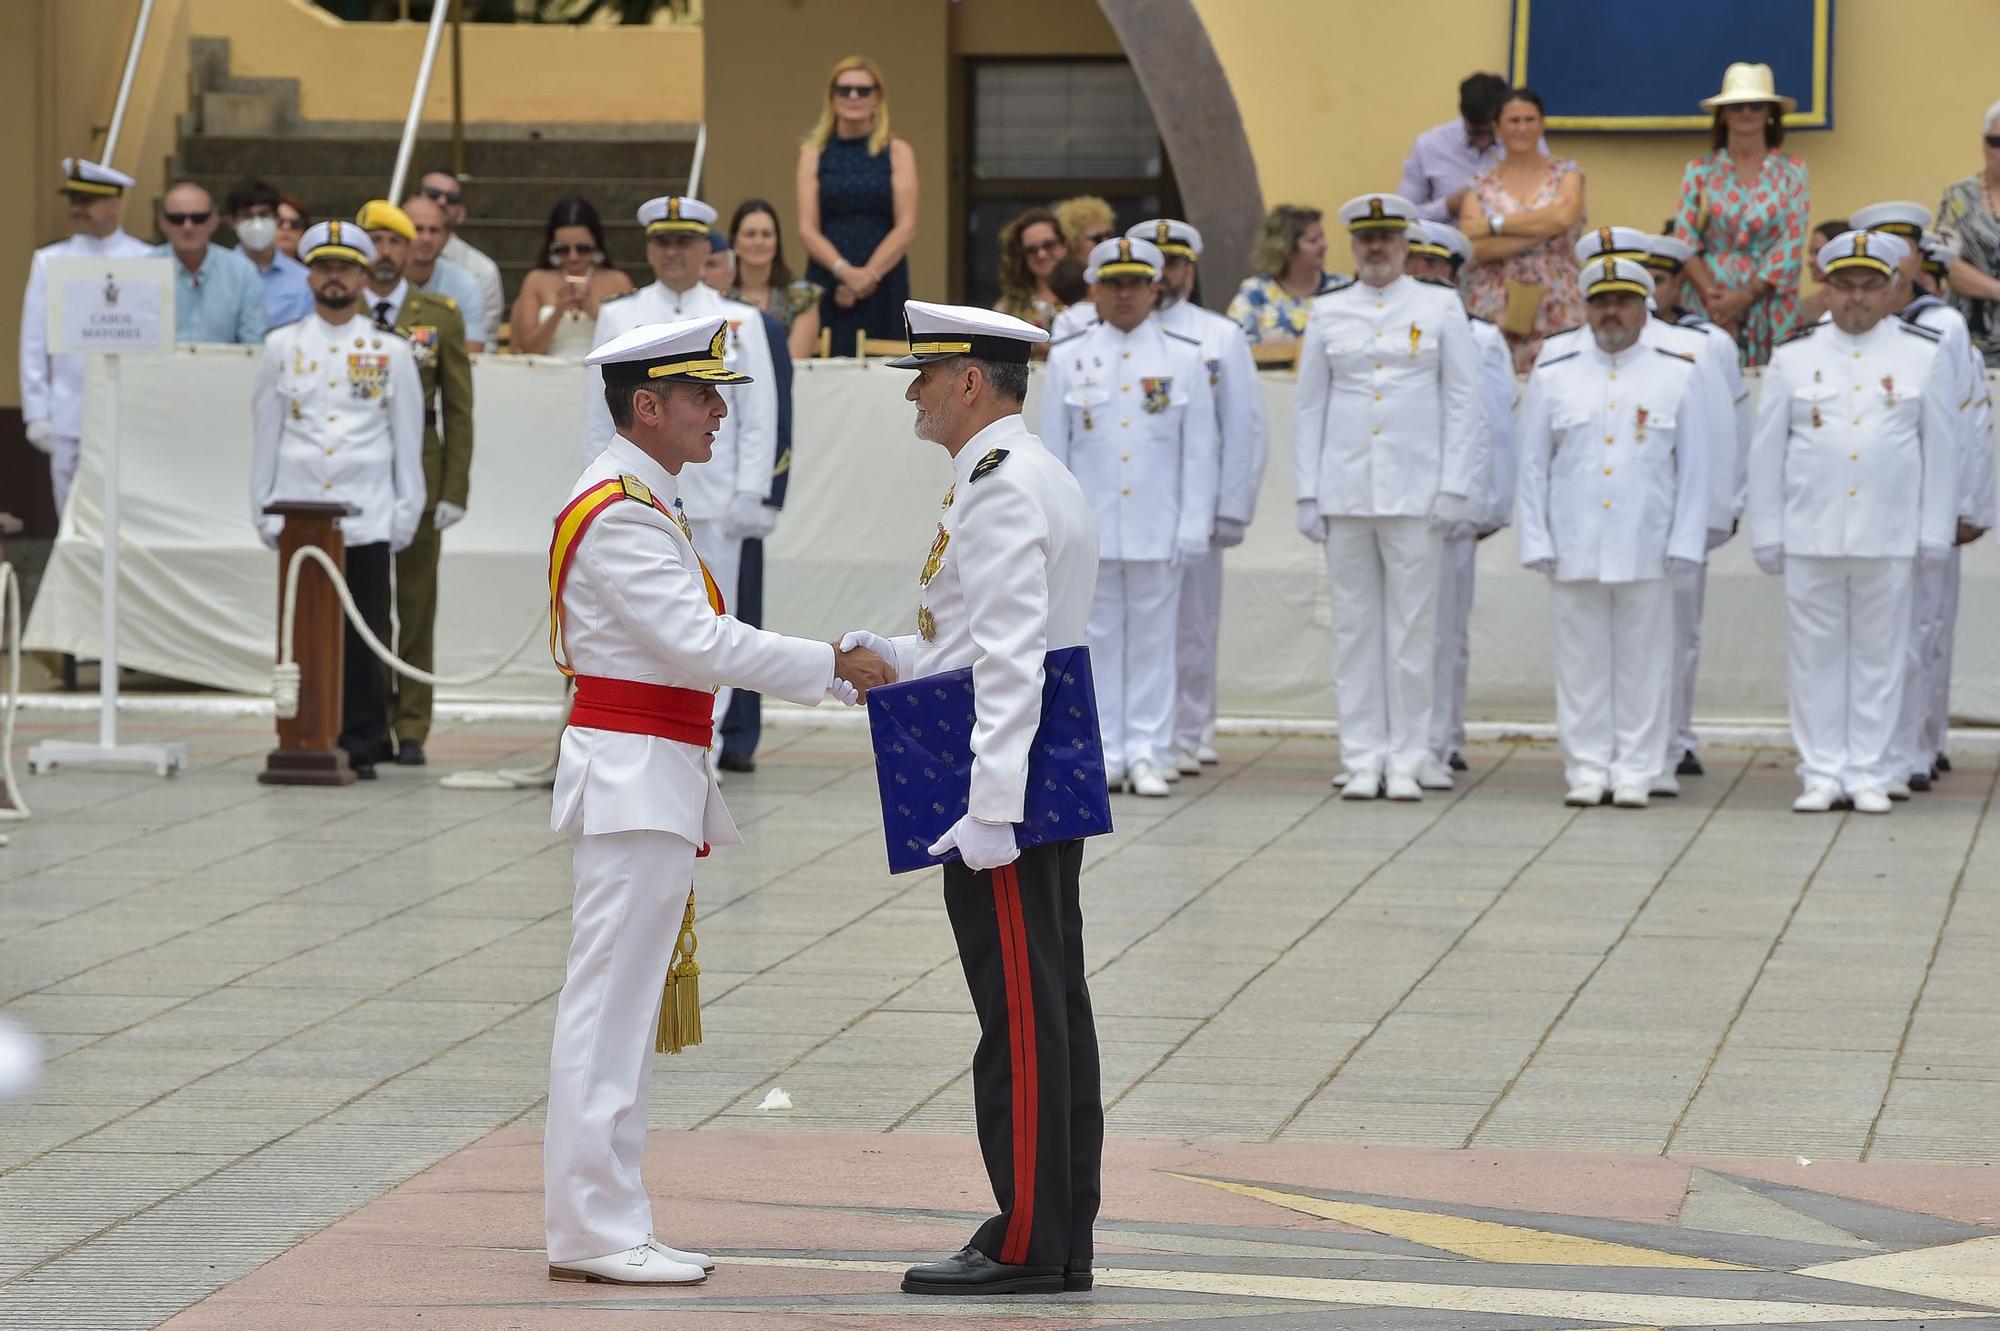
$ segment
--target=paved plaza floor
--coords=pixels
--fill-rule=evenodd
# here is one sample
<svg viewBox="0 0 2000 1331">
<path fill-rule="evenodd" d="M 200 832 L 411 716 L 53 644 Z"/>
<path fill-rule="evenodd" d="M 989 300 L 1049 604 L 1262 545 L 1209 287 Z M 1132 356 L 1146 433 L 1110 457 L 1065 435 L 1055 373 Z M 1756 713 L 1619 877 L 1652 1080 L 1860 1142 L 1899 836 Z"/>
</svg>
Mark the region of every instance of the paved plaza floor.
<svg viewBox="0 0 2000 1331">
<path fill-rule="evenodd" d="M 790 725 L 768 731 L 760 770 L 725 787 L 750 842 L 700 866 L 705 1045 L 660 1063 L 648 1179 L 666 1240 L 715 1252 L 723 1266 L 699 1289 L 667 1292 L 549 1284 L 540 1250 L 539 1133 L 552 1016 L 567 938 L 567 845 L 548 832 L 545 793 L 447 791 L 435 779 L 452 768 L 540 762 L 549 727 L 495 722 L 442 728 L 430 767 L 335 791 L 257 786 L 269 722 L 150 719 L 127 736 L 185 741 L 194 769 L 175 779 L 68 772 L 26 781 L 35 814 L 0 852 L 0 1010 L 39 1032 L 53 1061 L 31 1102 L 0 1107 L 0 1327 L 359 1328 L 1139 1326 L 1449 1328 L 2000 1325 L 2000 867 L 1990 746 L 1889 818 L 1793 815 L 1789 752 L 1717 746 L 1682 797 L 1642 812 L 1565 809 L 1558 758 L 1545 744 L 1476 744 L 1459 790 L 1412 805 L 1340 803 L 1328 786 L 1335 746 L 1319 739 L 1229 738 L 1222 763 L 1163 801 L 1117 800 L 1118 831 L 1089 849 L 1083 886 L 1111 1141 L 1096 1293 L 1021 1301 L 917 1300 L 893 1293 L 901 1266 L 957 1247 L 985 1205 L 965 1073 L 975 1030 L 933 873 L 887 876 L 863 731 Z M 17 740 L 87 732 L 83 719 L 28 716 Z M 757 1108 L 774 1086 L 796 1107 Z"/>
</svg>

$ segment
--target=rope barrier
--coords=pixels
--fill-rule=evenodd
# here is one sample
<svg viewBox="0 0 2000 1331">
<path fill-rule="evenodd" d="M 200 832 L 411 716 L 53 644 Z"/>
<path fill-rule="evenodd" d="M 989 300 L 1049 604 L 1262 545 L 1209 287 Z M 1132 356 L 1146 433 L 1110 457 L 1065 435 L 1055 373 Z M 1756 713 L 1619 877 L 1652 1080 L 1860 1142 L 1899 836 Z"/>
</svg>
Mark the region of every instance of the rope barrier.
<svg viewBox="0 0 2000 1331">
<path fill-rule="evenodd" d="M 496 677 L 543 635 L 546 613 L 539 617 L 512 650 L 491 668 L 464 676 L 444 677 L 418 669 L 399 659 L 374 633 L 358 610 L 342 572 L 326 552 L 314 546 L 301 546 L 287 564 L 281 614 L 280 659 L 274 668 L 272 690 L 274 709 L 280 720 L 296 718 L 300 699 L 301 670 L 294 660 L 294 641 L 298 584 L 303 565 L 309 560 L 318 563 L 328 576 L 347 619 L 368 647 L 386 666 L 408 679 L 442 688 L 458 688 L 474 685 Z"/>
<path fill-rule="evenodd" d="M 19 580 L 11 563 L 0 562 L 0 592 L 4 592 L 5 630 L 8 643 L 8 676 L 4 717 L 0 719 L 0 788 L 4 788 L 8 807 L 0 808 L 0 821 L 21 821 L 32 816 L 19 788 L 13 765 L 13 745 L 15 722 L 21 699 L 21 614 Z M 0 835 L 0 845 L 7 845 L 7 838 Z"/>
</svg>

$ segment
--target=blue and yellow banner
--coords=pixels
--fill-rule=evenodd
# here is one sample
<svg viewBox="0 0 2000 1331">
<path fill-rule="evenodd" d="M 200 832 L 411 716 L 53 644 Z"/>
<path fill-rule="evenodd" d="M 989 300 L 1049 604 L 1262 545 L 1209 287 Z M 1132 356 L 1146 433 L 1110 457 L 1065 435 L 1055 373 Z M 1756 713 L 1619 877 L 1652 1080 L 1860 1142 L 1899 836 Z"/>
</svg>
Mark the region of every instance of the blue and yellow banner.
<svg viewBox="0 0 2000 1331">
<path fill-rule="evenodd" d="M 1784 120 L 1789 129 L 1831 129 L 1833 0 L 1679 0 L 1670 8 L 1611 0 L 1513 0 L 1511 82 L 1535 89 L 1545 99 L 1549 130 L 1571 132 L 1702 131 L 1713 117 L 1699 108 L 1702 99 L 1718 93 L 1726 66 L 1741 61 L 1765 63 L 1772 67 L 1778 92 L 1799 102 Z"/>
</svg>

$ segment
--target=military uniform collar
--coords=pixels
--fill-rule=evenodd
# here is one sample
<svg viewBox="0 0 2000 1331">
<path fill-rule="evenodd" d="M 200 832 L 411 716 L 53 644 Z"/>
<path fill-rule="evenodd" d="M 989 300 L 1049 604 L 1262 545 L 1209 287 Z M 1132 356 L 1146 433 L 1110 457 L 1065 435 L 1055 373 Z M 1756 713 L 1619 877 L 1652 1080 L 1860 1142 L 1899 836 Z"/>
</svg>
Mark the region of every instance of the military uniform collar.
<svg viewBox="0 0 2000 1331">
<path fill-rule="evenodd" d="M 1144 320 L 1129 332 L 1122 331 L 1100 315 L 1096 325 L 1112 338 L 1120 340 L 1126 340 L 1144 335 L 1149 329 L 1159 326 L 1159 311 L 1155 310 Z"/>
<path fill-rule="evenodd" d="M 1651 352 L 1655 344 L 1648 340 L 1643 329 L 1639 337 L 1625 350 L 1615 354 L 1605 352 L 1594 337 L 1586 328 L 1584 336 L 1588 351 L 1594 362 L 1602 367 L 1614 370 L 1626 368 L 1643 356 Z"/>
<path fill-rule="evenodd" d="M 369 288 L 365 300 L 367 317 L 373 320 L 378 307 L 386 300 L 390 306 L 386 321 L 392 325 L 398 322 L 407 304 L 414 296 L 407 278 L 399 278 L 395 287 L 385 295 L 380 295 Z"/>
<path fill-rule="evenodd" d="M 718 293 L 699 280 L 686 291 L 677 293 L 656 280 L 655 284 L 667 304 L 679 315 L 691 316 L 716 312 L 722 299 Z"/>
<path fill-rule="evenodd" d="M 636 476 L 662 505 L 671 508 L 678 498 L 678 478 L 623 435 L 614 435 L 606 450 L 612 457 L 617 473 Z"/>
<path fill-rule="evenodd" d="M 965 443 L 953 459 L 954 484 L 966 485 L 972 471 L 986 455 L 996 448 L 1018 447 L 1018 438 L 1027 433 L 1022 414 L 1014 413 L 991 423 Z"/>
</svg>

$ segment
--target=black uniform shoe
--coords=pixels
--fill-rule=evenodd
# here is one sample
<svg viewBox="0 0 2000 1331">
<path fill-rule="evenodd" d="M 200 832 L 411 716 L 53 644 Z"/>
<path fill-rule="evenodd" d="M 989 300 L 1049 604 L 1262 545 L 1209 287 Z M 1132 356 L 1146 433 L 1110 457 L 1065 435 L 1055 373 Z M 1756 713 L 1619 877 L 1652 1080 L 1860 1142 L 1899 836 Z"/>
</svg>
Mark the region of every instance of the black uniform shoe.
<svg viewBox="0 0 2000 1331">
<path fill-rule="evenodd" d="M 1948 773 L 1953 770 L 1951 761 L 1946 753 L 1940 752 L 1936 757 L 1934 766 L 1936 771 L 1940 773 Z"/>
<path fill-rule="evenodd" d="M 350 766 L 357 779 L 371 781 L 377 779 L 376 765 L 372 763 L 355 763 Z"/>
<path fill-rule="evenodd" d="M 1456 772 L 1463 772 L 1468 770 L 1468 765 L 1461 752 L 1454 750 L 1449 756 L 1447 764 L 1450 770 Z"/>
<path fill-rule="evenodd" d="M 422 744 L 415 740 L 403 740 L 398 743 L 394 760 L 397 765 L 406 766 L 424 766 L 427 760 Z"/>
<path fill-rule="evenodd" d="M 1697 755 L 1692 750 L 1685 750 L 1676 768 L 1676 776 L 1705 776 L 1705 770 Z"/>
<path fill-rule="evenodd" d="M 1090 1292 L 1094 1286 L 1093 1272 L 1089 1266 L 1065 1266 L 1062 1287 L 1064 1292 Z"/>
<path fill-rule="evenodd" d="M 1009 1293 L 1059 1293 L 1065 1289 L 1066 1279 L 1062 1268 L 1007 1265 L 996 1262 L 974 1247 L 968 1246 L 958 1253 L 940 1262 L 909 1268 L 901 1284 L 902 1292 L 926 1295 L 987 1295 Z"/>
<path fill-rule="evenodd" d="M 1909 789 L 1913 792 L 1923 793 L 1932 790 L 1932 779 L 1929 773 L 1922 772 L 1911 774 L 1908 783 Z"/>
<path fill-rule="evenodd" d="M 718 758 L 718 767 L 724 771 L 740 773 L 750 773 L 756 770 L 754 756 L 746 754 L 737 754 L 725 749 Z"/>
</svg>

